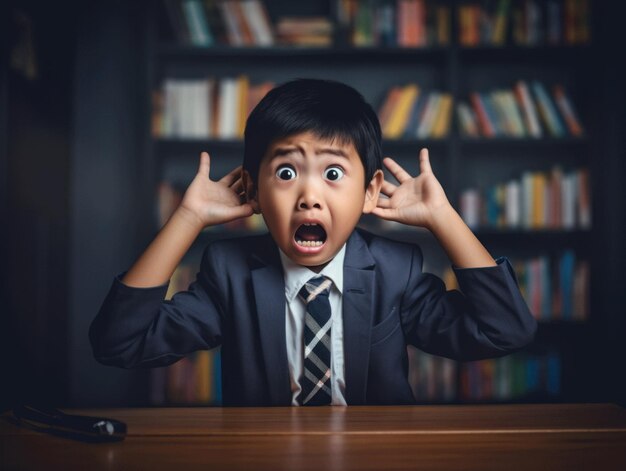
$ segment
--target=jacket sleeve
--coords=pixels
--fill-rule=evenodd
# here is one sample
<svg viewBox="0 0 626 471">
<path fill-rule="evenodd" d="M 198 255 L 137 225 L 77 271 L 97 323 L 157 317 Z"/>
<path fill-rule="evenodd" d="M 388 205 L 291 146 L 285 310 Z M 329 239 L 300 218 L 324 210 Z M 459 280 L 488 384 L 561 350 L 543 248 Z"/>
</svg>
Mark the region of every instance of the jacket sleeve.
<svg viewBox="0 0 626 471">
<path fill-rule="evenodd" d="M 524 347 L 533 342 L 537 327 L 537 322 L 530 312 L 520 292 L 513 269 L 507 258 L 503 257 L 496 260 L 496 266 L 480 268 L 461 268 L 453 267 L 460 290 L 447 291 L 442 280 L 431 274 L 422 272 L 422 257 L 420 249 L 416 248 L 413 253 L 412 268 L 402 307 L 403 328 L 408 342 L 426 352 L 461 361 L 470 361 L 503 356 Z"/>
<path fill-rule="evenodd" d="M 176 294 L 168 301 L 164 300 L 169 283 L 159 286 L 147 288 L 138 288 L 125 285 L 121 280 L 123 274 L 116 277 L 100 309 L 89 330 L 89 336 L 94 356 L 99 363 L 126 368 L 163 366 L 171 364 L 193 351 L 212 348 L 221 344 L 223 307 L 218 290 L 215 264 L 210 259 L 210 252 L 205 250 L 197 277 L 187 290 Z"/>
</svg>

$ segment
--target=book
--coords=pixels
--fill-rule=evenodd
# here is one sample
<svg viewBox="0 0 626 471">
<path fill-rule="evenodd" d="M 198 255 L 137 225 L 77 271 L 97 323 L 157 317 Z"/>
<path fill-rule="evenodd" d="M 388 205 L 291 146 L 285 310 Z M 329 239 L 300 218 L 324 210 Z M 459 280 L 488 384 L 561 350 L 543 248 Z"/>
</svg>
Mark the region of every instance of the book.
<svg viewBox="0 0 626 471">
<path fill-rule="evenodd" d="M 565 134 L 565 130 L 559 116 L 553 103 L 544 86 L 541 82 L 535 80 L 531 84 L 531 88 L 535 96 L 540 114 L 549 132 L 555 137 L 563 137 Z"/>
<path fill-rule="evenodd" d="M 238 137 L 239 127 L 238 123 L 239 115 L 239 97 L 238 92 L 239 86 L 237 78 L 229 77 L 224 77 L 219 82 L 219 115 L 217 116 L 218 124 L 218 128 L 217 137 L 224 139 L 232 139 Z"/>
<path fill-rule="evenodd" d="M 497 183 L 480 190 L 473 188 L 465 188 L 460 195 L 460 206 L 462 219 L 472 228 L 478 228 L 483 224 L 491 227 L 510 228 L 520 228 L 528 230 L 535 230 L 547 228 L 565 230 L 591 228 L 591 208 L 589 182 L 589 171 L 586 167 L 565 172 L 557 165 L 547 172 L 523 171 L 518 179 L 510 179 L 503 183 Z"/>
<path fill-rule="evenodd" d="M 197 46 L 210 46 L 214 44 L 214 39 L 209 27 L 202 4 L 200 0 L 183 0 L 182 5 L 184 15 L 190 36 L 191 44 Z"/>
<path fill-rule="evenodd" d="M 542 129 L 540 126 L 538 114 L 535 104 L 532 99 L 528 86 L 524 80 L 518 80 L 514 86 L 514 92 L 517 103 L 521 110 L 521 112 L 526 128 L 527 133 L 531 137 L 537 138 L 542 137 Z"/>
<path fill-rule="evenodd" d="M 433 138 L 442 138 L 447 135 L 450 127 L 451 119 L 451 115 L 453 104 L 453 99 L 451 93 L 441 93 L 439 107 L 430 133 Z"/>
<path fill-rule="evenodd" d="M 495 137 L 496 133 L 495 127 L 488 114 L 486 108 L 486 106 L 482 97 L 479 93 L 475 92 L 470 92 L 470 101 L 472 105 L 474 113 L 478 119 L 479 127 L 480 127 L 481 133 L 484 137 Z"/>
<path fill-rule="evenodd" d="M 244 21 L 248 26 L 253 44 L 259 46 L 270 46 L 274 45 L 274 33 L 268 13 L 263 2 L 256 0 L 243 0 L 239 3 Z"/>
<path fill-rule="evenodd" d="M 577 197 L 576 206 L 578 209 L 577 220 L 579 228 L 587 229 L 591 228 L 592 222 L 591 197 L 590 180 L 589 170 L 585 168 L 578 170 L 576 174 L 577 176 L 577 182 L 576 186 L 577 190 Z"/>
<path fill-rule="evenodd" d="M 229 1 L 219 1 L 218 6 L 226 35 L 229 46 L 242 46 L 246 45 L 246 39 L 244 35 L 243 27 L 240 23 L 240 19 L 236 9 L 235 2 Z"/>
<path fill-rule="evenodd" d="M 572 104 L 562 85 L 558 84 L 553 87 L 553 94 L 556 105 L 571 135 L 579 137 L 583 135 L 583 130 L 580 122 Z"/>
<path fill-rule="evenodd" d="M 504 45 L 507 35 L 508 18 L 510 6 L 510 0 L 499 0 L 496 13 L 493 19 L 493 28 L 490 42 L 494 45 L 500 46 Z"/>
<path fill-rule="evenodd" d="M 396 105 L 399 100 L 402 90 L 400 86 L 394 86 L 387 92 L 386 96 L 379 109 L 378 114 L 380 125 L 384 136 L 384 134 L 393 111 Z"/>
<path fill-rule="evenodd" d="M 460 129 L 461 134 L 466 137 L 473 137 L 475 138 L 480 136 L 480 133 L 476 116 L 475 115 L 470 106 L 467 103 L 461 102 L 457 104 L 457 115 L 459 123 Z"/>
<path fill-rule="evenodd" d="M 402 135 L 407 125 L 410 115 L 411 110 L 419 94 L 419 87 L 415 84 L 409 84 L 401 88 L 397 100 L 390 112 L 389 116 L 386 120 L 383 130 L 383 136 L 390 139 L 397 139 Z"/>
<path fill-rule="evenodd" d="M 240 75 L 237 79 L 237 88 L 238 92 L 237 97 L 237 133 L 237 137 L 243 139 L 246 122 L 248 116 L 249 102 L 249 93 L 250 83 L 249 78 L 245 75 Z"/>
</svg>

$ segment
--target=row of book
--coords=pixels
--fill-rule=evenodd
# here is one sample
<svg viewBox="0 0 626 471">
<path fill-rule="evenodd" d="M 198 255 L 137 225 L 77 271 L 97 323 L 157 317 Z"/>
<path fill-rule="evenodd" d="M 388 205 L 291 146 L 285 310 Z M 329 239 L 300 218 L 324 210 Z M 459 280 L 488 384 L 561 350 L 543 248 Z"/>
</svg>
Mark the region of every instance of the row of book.
<svg viewBox="0 0 626 471">
<path fill-rule="evenodd" d="M 221 380 L 221 349 L 199 351 L 182 358 L 170 366 L 152 369 L 150 381 L 150 404 L 155 405 L 213 405 L 218 406 L 222 403 Z"/>
<path fill-rule="evenodd" d="M 192 138 L 241 139 L 243 135 L 248 115 L 266 93 L 274 87 L 274 82 L 264 82 L 253 85 L 245 74 L 235 77 L 190 79 L 168 78 L 164 80 L 160 89 L 153 92 L 152 133 L 155 137 Z"/>
<path fill-rule="evenodd" d="M 220 45 L 239 46 L 271 46 L 275 43 L 274 32 L 267 11 L 263 2 L 259 0 L 164 0 L 167 16 L 176 40 L 181 44 L 205 47 Z"/>
<path fill-rule="evenodd" d="M 428 354 L 410 346 L 408 350 L 410 368 L 408 378 L 415 400 L 419 402 L 488 401 L 504 401 L 532 397 L 559 396 L 561 389 L 561 359 L 557 352 L 540 355 L 524 353 L 517 353 L 500 358 L 461 363 L 442 357 Z M 221 369 L 221 353 L 218 349 L 196 352 L 167 367 L 152 369 L 150 400 L 152 405 L 209 405 L 218 406 L 222 404 Z"/>
<path fill-rule="evenodd" d="M 329 18 L 322 16 L 289 16 L 279 18 L 276 23 L 275 30 L 280 44 L 289 46 L 304 47 L 330 47 L 333 43 L 334 25 Z"/>
<path fill-rule="evenodd" d="M 503 401 L 535 396 L 536 397 L 559 396 L 561 389 L 561 359 L 557 352 L 551 351 L 541 354 L 535 354 L 520 352 L 494 359 L 459 363 L 450 359 L 426 353 L 417 349 L 409 347 L 409 380 L 415 399 L 419 402 L 450 402 L 458 400 L 465 401 Z"/>
<path fill-rule="evenodd" d="M 379 120 L 384 138 L 389 139 L 412 138 L 443 138 L 449 133 L 452 111 L 453 99 L 450 93 L 435 91 L 425 92 L 421 90 L 418 84 L 411 83 L 406 85 L 392 87 L 387 93 L 378 111 Z"/>
<path fill-rule="evenodd" d="M 476 188 L 470 188 L 463 191 L 460 196 L 460 213 L 466 224 L 473 229 L 486 228 L 511 229 L 559 229 L 563 230 L 582 229 L 589 229 L 592 223 L 591 206 L 591 194 L 588 168 L 583 168 L 566 172 L 559 166 L 554 166 L 550 172 L 527 171 L 523 173 L 520 179 L 514 179 L 488 187 L 482 191 Z"/>
<path fill-rule="evenodd" d="M 282 45 L 326 47 L 332 45 L 334 26 L 330 19 L 324 16 L 281 16 L 273 23 L 267 10 L 265 3 L 260 0 L 164 0 L 168 20 L 174 36 L 179 44 L 203 47 L 223 46 L 244 47 L 270 47 L 278 44 Z"/>
<path fill-rule="evenodd" d="M 436 2 L 420 0 L 372 1 L 362 0 L 339 0 L 338 5 L 338 21 L 341 28 L 348 31 L 347 40 L 348 44 L 358 47 L 367 46 L 398 47 L 421 47 L 444 46 L 450 44 L 450 6 Z"/>
<path fill-rule="evenodd" d="M 529 398 L 557 397 L 561 391 L 561 359 L 559 353 L 555 351 L 551 351 L 541 354 L 535 354 L 520 352 L 498 358 L 464 363 L 460 364 L 460 376 L 459 399 L 463 401 L 502 401 Z"/>
<path fill-rule="evenodd" d="M 520 290 L 533 316 L 540 321 L 551 322 L 555 321 L 578 322 L 587 320 L 590 312 L 590 266 L 587 260 L 577 257 L 574 251 L 566 248 L 552 258 L 546 255 L 523 259 L 519 258 L 509 258 L 515 272 Z M 447 290 L 460 289 L 452 267 L 448 266 L 443 271 L 441 277 L 445 284 Z"/>
<path fill-rule="evenodd" d="M 589 308 L 590 269 L 589 261 L 577 258 L 573 250 L 565 250 L 554 260 L 544 255 L 525 260 L 511 260 L 517 276 L 520 289 L 532 314 L 537 319 L 543 321 L 584 321 L 588 318 Z"/>
<path fill-rule="evenodd" d="M 522 46 L 587 44 L 590 39 L 589 0 L 520 0 L 516 1 L 506 0 L 493 0 L 463 4 L 458 7 L 459 44 L 467 48 L 481 45 L 496 46 L 503 46 L 510 38 L 514 44 Z"/>
<path fill-rule="evenodd" d="M 497 137 L 528 138 L 541 138 L 546 133 L 553 137 L 582 137 L 584 133 L 583 127 L 571 99 L 562 84 L 553 84 L 551 96 L 543 82 L 532 80 L 529 85 L 525 80 L 518 80 L 511 89 L 499 89 L 488 92 L 470 92 L 468 102 L 459 100 L 456 109 L 460 132 L 463 136 L 475 138 L 480 137 L 492 138 Z"/>
<path fill-rule="evenodd" d="M 265 47 L 280 44 L 326 47 L 333 44 L 334 24 L 328 16 L 281 16 L 273 23 L 264 2 L 260 0 L 163 0 L 167 19 L 174 36 L 180 44 L 207 47 L 219 45 Z M 510 36 L 514 44 L 526 46 L 589 43 L 590 32 L 588 0 L 492 0 L 461 4 L 457 7 L 459 44 L 465 47 L 484 45 L 503 46 Z M 450 41 L 451 21 L 450 5 L 445 2 L 420 0 L 337 0 L 337 19 L 339 27 L 348 31 L 348 43 L 354 46 L 418 47 L 447 45 Z"/>
<path fill-rule="evenodd" d="M 456 400 L 457 396 L 457 362 L 448 358 L 429 354 L 413 347 L 408 347 L 407 350 L 409 361 L 409 367 L 408 380 L 415 398 L 419 402 L 443 402 Z"/>
<path fill-rule="evenodd" d="M 152 133 L 155 137 L 237 139 L 242 137 L 248 115 L 265 94 L 274 87 L 274 83 L 268 81 L 253 85 L 245 74 L 235 77 L 190 79 L 165 78 L 160 89 L 153 91 Z M 541 138 L 547 131 L 552 137 L 583 136 L 584 130 L 573 105 L 563 86 L 554 84 L 551 97 L 540 81 L 525 82 L 519 79 L 511 90 L 495 90 L 489 93 L 470 92 L 470 103 L 462 101 L 455 106 L 461 134 L 471 138 L 486 137 Z M 447 136 L 450 130 L 453 101 L 451 93 L 436 91 L 425 92 L 415 83 L 390 87 L 377 111 L 384 137 L 388 139 L 413 138 L 442 138 Z"/>
<path fill-rule="evenodd" d="M 221 359 L 220 348 L 195 352 L 166 367 L 151 369 L 150 402 L 154 405 L 193 404 L 203 404 L 220 405 L 222 400 L 221 391 Z M 177 292 L 186 290 L 194 280 L 198 269 L 197 263 L 183 263 L 177 267 L 171 278 L 166 297 L 169 301 Z"/>
<path fill-rule="evenodd" d="M 545 355 L 535 355 L 518 353 L 499 358 L 465 363 L 459 363 L 446 358 L 428 354 L 414 348 L 408 348 L 410 366 L 408 379 L 416 401 L 423 402 L 484 401 L 505 401 L 528 397 L 559 396 L 561 388 L 561 359 L 555 351 Z M 150 401 L 152 405 L 209 405 L 218 406 L 222 404 L 221 369 L 221 352 L 219 348 L 213 350 L 196 352 L 167 367 L 155 368 L 151 371 Z M 457 378 L 457 370 L 459 374 L 460 386 Z"/>
</svg>

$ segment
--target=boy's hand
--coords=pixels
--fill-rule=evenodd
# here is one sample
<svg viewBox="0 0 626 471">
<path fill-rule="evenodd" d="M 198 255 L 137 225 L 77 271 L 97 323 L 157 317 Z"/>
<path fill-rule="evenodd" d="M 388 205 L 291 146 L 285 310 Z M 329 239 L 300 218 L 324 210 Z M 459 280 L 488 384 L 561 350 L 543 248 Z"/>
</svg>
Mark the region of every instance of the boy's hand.
<svg viewBox="0 0 626 471">
<path fill-rule="evenodd" d="M 241 177 L 241 165 L 216 182 L 210 179 L 210 158 L 207 152 L 201 152 L 200 161 L 198 172 L 186 191 L 181 203 L 179 210 L 191 217 L 193 222 L 199 225 L 201 229 L 207 226 L 221 224 L 239 218 L 251 216 L 253 212 L 252 207 L 247 203 L 242 202 L 242 196 L 243 189 Z"/>
<path fill-rule="evenodd" d="M 433 173 L 429 160 L 428 150 L 424 148 L 420 152 L 420 176 L 413 177 L 391 158 L 384 158 L 384 164 L 398 181 L 399 186 L 387 181 L 383 183 L 377 206 L 372 213 L 384 219 L 395 221 L 405 224 L 424 227 L 431 229 L 438 216 L 443 214 L 451 208 L 450 204 L 441 185 Z"/>
</svg>

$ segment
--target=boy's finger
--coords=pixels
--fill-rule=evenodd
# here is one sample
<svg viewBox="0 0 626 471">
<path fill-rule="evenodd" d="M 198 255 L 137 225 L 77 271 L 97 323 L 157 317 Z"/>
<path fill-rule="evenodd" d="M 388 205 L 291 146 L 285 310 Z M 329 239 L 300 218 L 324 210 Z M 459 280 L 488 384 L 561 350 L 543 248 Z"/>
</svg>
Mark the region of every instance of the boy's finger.
<svg viewBox="0 0 626 471">
<path fill-rule="evenodd" d="M 411 175 L 405 171 L 402 167 L 391 158 L 388 157 L 384 159 L 384 164 L 398 181 L 399 183 L 403 183 L 404 181 L 412 179 Z"/>
<path fill-rule="evenodd" d="M 381 192 L 386 195 L 390 197 L 391 197 L 397 188 L 397 186 L 392 183 L 385 180 L 382 184 L 381 187 Z"/>
<path fill-rule="evenodd" d="M 206 152 L 201 152 L 198 173 L 204 175 L 208 177 L 210 174 L 210 158 L 208 153 Z"/>
<path fill-rule="evenodd" d="M 392 206 L 391 202 L 389 198 L 379 197 L 377 201 L 377 207 L 380 208 L 391 208 Z"/>
<path fill-rule="evenodd" d="M 219 180 L 220 183 L 224 183 L 228 186 L 230 186 L 234 183 L 239 179 L 241 178 L 241 172 L 242 166 L 240 165 Z"/>
<path fill-rule="evenodd" d="M 424 148 L 420 151 L 419 157 L 420 167 L 420 173 L 433 173 L 431 165 L 430 165 L 428 149 Z"/>
<path fill-rule="evenodd" d="M 230 185 L 230 187 L 233 191 L 238 192 L 243 191 L 243 182 L 241 178 L 238 178 L 235 182 Z"/>
<path fill-rule="evenodd" d="M 385 208 L 377 207 L 370 212 L 374 215 L 383 219 L 384 219 L 388 220 L 393 219 L 393 210 Z"/>
</svg>

